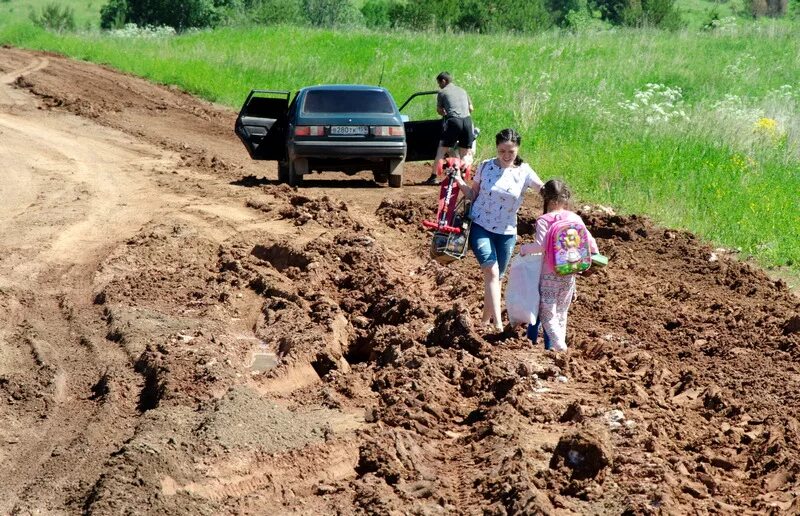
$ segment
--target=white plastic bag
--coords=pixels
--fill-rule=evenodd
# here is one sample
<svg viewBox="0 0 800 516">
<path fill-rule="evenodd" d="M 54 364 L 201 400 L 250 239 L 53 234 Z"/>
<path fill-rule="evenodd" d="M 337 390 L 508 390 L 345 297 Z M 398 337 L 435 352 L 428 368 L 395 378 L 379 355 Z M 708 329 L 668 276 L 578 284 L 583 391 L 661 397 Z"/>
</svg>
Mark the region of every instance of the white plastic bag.
<svg viewBox="0 0 800 516">
<path fill-rule="evenodd" d="M 512 259 L 505 296 L 506 308 L 509 320 L 512 325 L 519 324 L 535 324 L 538 315 L 539 299 L 539 286 L 542 264 L 542 254 L 528 254 L 524 256 L 517 254 Z"/>
</svg>

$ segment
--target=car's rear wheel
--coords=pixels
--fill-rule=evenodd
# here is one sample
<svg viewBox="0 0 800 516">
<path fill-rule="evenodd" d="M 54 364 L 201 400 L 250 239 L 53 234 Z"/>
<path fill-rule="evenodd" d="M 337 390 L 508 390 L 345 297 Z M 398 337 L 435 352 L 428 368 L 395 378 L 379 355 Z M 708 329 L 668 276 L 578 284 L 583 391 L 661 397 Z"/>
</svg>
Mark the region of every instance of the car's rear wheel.
<svg viewBox="0 0 800 516">
<path fill-rule="evenodd" d="M 302 182 L 304 174 L 308 173 L 308 160 L 304 158 L 298 158 L 293 160 L 289 160 L 288 165 L 287 184 L 294 187 L 300 186 Z"/>
<path fill-rule="evenodd" d="M 389 176 L 388 172 L 374 170 L 376 171 L 373 171 L 375 183 L 376 182 L 380 184 L 386 184 L 389 180 Z"/>
<path fill-rule="evenodd" d="M 390 187 L 394 188 L 398 188 L 402 187 L 403 179 L 404 160 L 400 159 L 393 159 L 388 162 L 389 175 L 388 179 Z"/>
</svg>

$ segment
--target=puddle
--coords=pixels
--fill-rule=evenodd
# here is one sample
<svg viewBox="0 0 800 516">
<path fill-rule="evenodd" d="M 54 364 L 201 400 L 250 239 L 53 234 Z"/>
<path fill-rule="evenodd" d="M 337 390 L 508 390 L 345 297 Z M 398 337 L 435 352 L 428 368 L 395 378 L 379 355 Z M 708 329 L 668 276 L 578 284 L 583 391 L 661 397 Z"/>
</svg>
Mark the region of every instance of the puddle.
<svg viewBox="0 0 800 516">
<path fill-rule="evenodd" d="M 252 362 L 249 368 L 251 372 L 263 372 L 268 371 L 276 367 L 279 362 L 277 355 L 273 353 L 265 351 L 261 351 L 254 353 Z"/>
</svg>

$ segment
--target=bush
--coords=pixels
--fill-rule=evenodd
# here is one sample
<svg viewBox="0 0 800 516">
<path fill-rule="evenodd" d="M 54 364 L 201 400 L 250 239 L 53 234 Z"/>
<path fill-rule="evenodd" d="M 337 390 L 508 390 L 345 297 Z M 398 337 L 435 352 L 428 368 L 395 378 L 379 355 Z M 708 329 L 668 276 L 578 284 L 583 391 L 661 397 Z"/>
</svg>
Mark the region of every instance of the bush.
<svg viewBox="0 0 800 516">
<path fill-rule="evenodd" d="M 215 4 L 212 0 L 109 0 L 108 4 L 101 8 L 101 27 L 105 29 L 118 27 L 123 23 L 133 23 L 139 26 L 170 26 L 180 31 L 190 28 L 198 28 L 214 26 L 220 21 L 219 11 L 227 5 L 226 1 L 221 1 Z"/>
<path fill-rule="evenodd" d="M 600 19 L 599 12 L 592 13 L 586 8 L 579 11 L 571 10 L 566 16 L 563 25 L 572 32 L 577 33 L 596 32 L 610 29 L 610 24 Z"/>
<path fill-rule="evenodd" d="M 679 12 L 675 9 L 675 0 L 594 0 L 596 8 L 601 14 L 602 19 L 616 25 L 623 25 L 639 27 L 644 26 L 651 26 L 674 30 L 681 28 L 684 24 Z"/>
<path fill-rule="evenodd" d="M 555 23 L 560 26 L 568 26 L 567 18 L 570 13 L 584 13 L 589 16 L 589 10 L 587 0 L 549 0 L 547 6 Z M 575 18 L 575 14 L 573 14 L 573 18 Z"/>
<path fill-rule="evenodd" d="M 126 0 L 110 0 L 107 4 L 101 7 L 100 14 L 100 27 L 103 29 L 120 29 L 126 24 L 128 13 L 128 6 Z"/>
<path fill-rule="evenodd" d="M 466 0 L 462 5 L 461 14 L 456 20 L 456 25 L 461 31 L 486 33 L 492 31 L 492 17 L 489 8 L 486 3 L 480 0 Z"/>
<path fill-rule="evenodd" d="M 433 10 L 429 8 L 428 3 L 424 0 L 410 0 L 405 4 L 398 3 L 390 7 L 390 18 L 392 26 L 397 27 L 401 27 L 416 31 L 421 31 L 432 30 L 434 26 L 435 16 Z"/>
<path fill-rule="evenodd" d="M 777 17 L 784 16 L 789 10 L 788 0 L 745 0 L 745 7 L 749 14 L 755 17 L 769 16 L 770 17 Z"/>
<path fill-rule="evenodd" d="M 507 31 L 529 33 L 542 32 L 553 26 L 553 18 L 547 7 L 544 0 L 507 0 L 495 3 L 493 15 L 495 32 L 503 32 Z"/>
<path fill-rule="evenodd" d="M 303 24 L 305 17 L 303 13 L 301 0 L 263 0 L 255 2 L 252 8 L 250 18 L 257 23 L 266 25 L 277 24 Z"/>
<path fill-rule="evenodd" d="M 308 20 L 312 25 L 322 27 L 351 26 L 363 26 L 363 18 L 361 12 L 348 0 L 303 0 L 303 10 Z"/>
<path fill-rule="evenodd" d="M 484 33 L 497 33 L 510 32 L 533 33 L 541 32 L 553 26 L 553 19 L 544 0 L 511 0 L 487 2 L 479 0 L 461 0 L 459 10 L 460 14 L 456 21 L 456 27 L 466 31 L 476 31 Z"/>
<path fill-rule="evenodd" d="M 35 11 L 31 11 L 30 17 L 34 24 L 47 30 L 51 30 L 59 32 L 70 31 L 75 29 L 74 11 L 70 7 L 66 6 L 62 7 L 56 3 L 51 3 L 43 7 L 39 15 Z"/>
<path fill-rule="evenodd" d="M 219 24 L 234 25 L 275 25 L 279 24 L 300 25 L 306 25 L 307 21 L 302 9 L 302 0 L 219 0 L 215 0 Z M 224 1 L 224 5 L 219 4 Z"/>
<path fill-rule="evenodd" d="M 389 16 L 390 8 L 389 2 L 384 0 L 367 0 L 362 7 L 361 10 L 365 25 L 370 28 L 377 28 L 379 29 L 391 27 L 391 21 Z"/>
</svg>

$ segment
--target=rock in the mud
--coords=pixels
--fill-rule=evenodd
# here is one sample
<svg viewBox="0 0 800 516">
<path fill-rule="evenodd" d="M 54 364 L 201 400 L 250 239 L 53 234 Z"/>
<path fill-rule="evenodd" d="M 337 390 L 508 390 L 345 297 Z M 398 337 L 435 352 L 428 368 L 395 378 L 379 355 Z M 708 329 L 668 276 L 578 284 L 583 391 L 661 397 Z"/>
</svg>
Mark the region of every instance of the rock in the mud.
<svg viewBox="0 0 800 516">
<path fill-rule="evenodd" d="M 569 405 L 559 419 L 559 423 L 576 422 L 582 422 L 584 419 L 584 409 L 578 401 L 574 401 Z"/>
<path fill-rule="evenodd" d="M 550 469 L 569 468 L 572 472 L 572 478 L 578 480 L 593 478 L 598 478 L 602 470 L 611 464 L 612 460 L 611 447 L 609 443 L 607 434 L 601 429 L 597 427 L 591 428 L 585 427 L 567 433 L 560 438 L 550 462 Z"/>
</svg>

